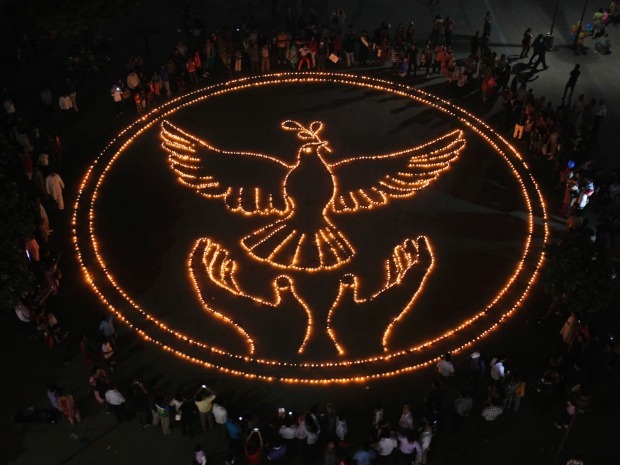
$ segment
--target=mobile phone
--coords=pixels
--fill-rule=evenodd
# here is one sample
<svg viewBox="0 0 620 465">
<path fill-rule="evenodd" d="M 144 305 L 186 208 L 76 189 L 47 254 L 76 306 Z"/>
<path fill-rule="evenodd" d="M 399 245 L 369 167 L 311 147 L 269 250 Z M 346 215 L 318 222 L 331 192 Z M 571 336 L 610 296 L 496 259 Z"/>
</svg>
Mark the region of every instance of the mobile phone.
<svg viewBox="0 0 620 465">
<path fill-rule="evenodd" d="M 206 389 L 206 385 L 203 384 L 201 387 L 204 389 Z"/>
<path fill-rule="evenodd" d="M 254 428 L 253 431 L 255 432 L 259 432 L 259 428 Z"/>
</svg>

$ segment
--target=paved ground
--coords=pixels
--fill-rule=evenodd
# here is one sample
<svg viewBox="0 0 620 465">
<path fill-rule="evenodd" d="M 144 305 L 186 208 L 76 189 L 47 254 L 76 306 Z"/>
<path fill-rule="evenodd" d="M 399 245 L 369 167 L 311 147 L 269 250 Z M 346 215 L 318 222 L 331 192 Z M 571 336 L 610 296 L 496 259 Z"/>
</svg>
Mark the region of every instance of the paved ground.
<svg viewBox="0 0 620 465">
<path fill-rule="evenodd" d="M 86 383 L 88 371 L 75 350 L 80 332 L 91 333 L 103 308 L 82 278 L 69 243 L 69 225 L 66 217 L 56 230 L 56 244 L 63 252 L 64 288 L 56 303 L 63 325 L 72 330 L 72 341 L 66 354 L 48 350 L 37 341 L 25 340 L 12 315 L 2 315 L 2 324 L 10 330 L 3 340 L 5 376 L 0 390 L 9 401 L 1 406 L 2 421 L 10 424 L 0 442 L 1 457 L 14 464 L 127 463 L 188 463 L 195 442 L 202 441 L 211 455 L 217 453 L 219 441 L 213 434 L 185 439 L 176 432 L 165 438 L 157 428 L 143 430 L 134 422 L 116 426 L 113 417 L 98 411 L 92 404 Z M 252 412 L 266 420 L 280 405 L 300 411 L 315 402 L 322 406 L 332 400 L 339 410 L 348 411 L 352 438 L 360 437 L 366 428 L 373 404 L 383 402 L 389 417 L 396 421 L 401 404 L 408 401 L 418 409 L 433 377 L 431 369 L 385 381 L 323 388 L 265 383 L 223 375 L 184 362 L 154 346 L 142 342 L 126 328 L 121 328 L 121 346 L 126 348 L 121 366 L 115 376 L 122 385 L 136 376 L 159 379 L 168 392 L 205 382 L 221 393 L 227 394 L 241 412 Z M 441 9 L 429 8 L 425 2 L 341 2 L 355 28 L 373 30 L 382 19 L 394 25 L 414 19 L 419 38 L 428 32 L 430 21 L 437 12 L 457 18 L 455 49 L 458 56 L 463 56 L 472 33 L 481 27 L 485 11 L 491 10 L 496 18 L 492 36 L 492 48 L 512 56 L 518 54 L 521 34 L 527 26 L 544 33 L 549 28 L 551 11 L 538 2 L 488 1 L 477 3 L 443 1 Z M 561 435 L 551 426 L 555 414 L 552 408 L 543 414 L 534 410 L 527 398 L 522 412 L 500 418 L 498 435 L 490 445 L 481 441 L 474 419 L 461 437 L 446 433 L 435 437 L 430 463 L 552 463 Z M 555 25 L 557 50 L 548 54 L 550 69 L 534 76 L 533 90 L 557 104 L 570 69 L 579 61 L 584 69 L 575 92 L 591 97 L 606 97 L 610 116 L 603 122 L 597 158 L 605 169 L 617 166 L 612 148 L 618 145 L 617 117 L 618 55 L 600 56 L 591 52 L 578 58 L 565 46 L 568 26 L 580 16 L 581 2 L 565 0 Z M 67 195 L 70 199 L 85 168 L 108 140 L 132 119 L 128 113 L 123 120 L 113 120 L 108 91 L 111 82 L 122 70 L 122 65 L 113 70 L 84 79 L 80 86 L 81 110 L 78 120 L 66 131 L 67 158 L 66 177 L 71 183 Z M 480 344 L 484 353 L 506 352 L 515 367 L 526 373 L 531 384 L 557 346 L 555 337 L 562 321 L 553 321 L 547 326 L 530 325 L 548 304 L 540 288 L 535 289 L 523 310 Z M 616 370 L 600 372 L 594 392 L 595 409 L 577 420 L 561 458 L 573 452 L 581 453 L 589 464 L 613 463 L 615 456 L 613 425 L 620 406 L 613 401 L 619 382 Z M 86 419 L 79 425 L 12 424 L 9 419 L 16 409 L 31 405 L 46 407 L 45 384 L 57 380 L 76 396 Z M 178 10 L 174 6 L 146 7 L 140 13 L 149 27 L 151 48 L 163 57 L 177 39 Z M 120 66 L 131 53 L 142 53 L 142 36 L 134 32 L 135 17 L 106 25 L 104 32 L 116 39 L 112 53 Z M 52 81 L 63 74 L 56 66 L 41 74 L 18 69 L 15 80 L 22 83 L 16 101 L 26 107 L 33 92 L 36 101 L 43 74 Z M 246 4 L 220 2 L 203 13 L 208 27 L 232 23 Z M 462 357 L 456 360 L 458 375 L 446 395 L 453 398 L 468 361 Z M 268 2 L 258 3 L 254 14 L 259 22 L 269 23 Z M 446 91 L 437 78 L 420 84 L 439 93 Z M 317 2 L 320 15 L 336 8 L 335 2 Z M 474 98 L 462 104 L 476 111 L 486 111 Z M 543 180 L 548 167 L 535 165 L 534 169 Z M 618 39 L 617 29 L 610 29 L 612 44 Z M 618 323 L 612 319 L 603 321 L 610 326 Z M 493 120 L 493 110 L 484 115 Z"/>
</svg>

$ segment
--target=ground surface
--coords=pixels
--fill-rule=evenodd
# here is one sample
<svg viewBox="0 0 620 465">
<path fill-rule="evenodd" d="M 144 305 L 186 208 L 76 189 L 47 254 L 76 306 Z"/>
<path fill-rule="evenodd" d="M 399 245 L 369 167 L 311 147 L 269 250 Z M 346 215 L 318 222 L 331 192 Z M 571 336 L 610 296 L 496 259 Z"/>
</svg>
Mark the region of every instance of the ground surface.
<svg viewBox="0 0 620 465">
<path fill-rule="evenodd" d="M 344 220 L 341 227 L 353 241 L 383 260 L 400 239 L 422 233 L 429 236 L 438 250 L 437 266 L 416 318 L 394 336 L 400 346 L 459 321 L 486 297 L 484 284 L 508 274 L 507 260 L 518 255 L 524 226 L 522 197 L 514 195 L 515 181 L 499 157 L 485 163 L 485 145 L 469 132 L 468 145 L 458 161 L 434 186 L 411 200 L 392 202 L 395 208 Z M 243 260 L 237 238 L 265 224 L 259 219 L 232 218 L 221 203 L 204 199 L 179 185 L 170 169 L 154 127 L 115 164 L 102 188 L 96 224 L 104 253 L 113 273 L 133 297 L 176 327 L 239 353 L 244 347 L 227 336 L 226 327 L 206 324 L 187 278 L 187 258 L 193 239 L 202 235 L 216 238 Z M 76 397 L 86 419 L 79 425 L 10 424 L 10 434 L 2 438 L 2 455 L 10 463 L 186 463 L 196 442 L 202 441 L 211 454 L 217 453 L 219 441 L 213 434 L 185 439 L 176 432 L 165 438 L 158 429 L 142 430 L 135 421 L 117 427 L 112 417 L 96 411 L 86 384 L 88 371 L 74 349 L 80 333 L 94 334 L 99 314 L 106 309 L 84 280 L 72 249 L 68 218 L 55 227 L 63 258 L 64 288 L 55 305 L 64 325 L 74 332 L 68 363 L 63 363 L 61 352 L 49 351 L 37 341 L 26 340 L 10 315 L 1 317 L 10 332 L 3 341 L 8 358 L 4 364 L 7 374 L 1 388 L 13 402 L 2 406 L 2 416 L 7 421 L 15 409 L 30 405 L 45 406 L 44 386 L 51 381 L 62 382 Z M 310 92 L 293 86 L 278 90 L 278 95 L 236 95 L 214 109 L 208 104 L 192 106 L 171 116 L 175 124 L 223 149 L 258 150 L 291 157 L 298 142 L 277 128 L 283 117 L 308 123 L 318 118 L 326 124 L 323 134 L 338 154 L 382 153 L 423 142 L 452 129 L 454 123 L 396 97 L 354 89 L 318 86 Z M 366 430 L 373 404 L 381 401 L 395 423 L 402 403 L 409 402 L 419 411 L 433 374 L 430 368 L 390 379 L 326 387 L 291 385 L 239 378 L 189 363 L 137 337 L 133 331 L 120 324 L 122 361 L 115 376 L 122 385 L 136 376 L 161 379 L 161 385 L 169 394 L 205 382 L 230 399 L 240 412 L 253 412 L 266 420 L 280 405 L 302 412 L 309 404 L 333 401 L 339 410 L 348 413 L 352 438 L 360 438 Z M 518 55 L 521 32 L 527 27 L 547 32 L 552 12 L 536 2 L 486 2 L 479 4 L 443 1 L 441 10 L 426 7 L 426 2 L 343 2 L 349 19 L 360 29 L 373 30 L 381 19 L 394 25 L 414 17 L 418 37 L 428 34 L 431 18 L 439 12 L 458 19 L 454 48 L 458 57 L 464 56 L 470 35 L 482 26 L 483 14 L 490 9 L 495 17 L 492 47 L 502 54 Z M 555 411 L 536 412 L 527 398 L 522 412 L 501 417 L 498 434 L 491 445 L 481 441 L 475 418 L 461 436 L 444 433 L 435 437 L 430 463 L 551 463 L 562 436 L 552 427 Z M 68 132 L 67 198 L 74 198 L 86 169 L 110 140 L 133 121 L 132 114 L 119 121 L 112 120 L 108 91 L 114 72 L 88 79 L 79 92 L 84 99 L 78 120 Z M 529 326 L 549 305 L 540 287 L 535 288 L 517 314 L 475 347 L 490 355 L 505 352 L 515 369 L 526 373 L 531 385 L 557 345 L 556 335 L 562 321 L 554 321 L 547 327 Z M 613 463 L 612 421 L 617 417 L 618 405 L 612 401 L 619 382 L 617 371 L 600 373 L 594 399 L 602 407 L 577 420 L 561 458 L 578 451 L 592 464 Z M 615 168 L 614 151 L 619 135 L 616 130 L 617 55 L 599 56 L 592 53 L 578 58 L 584 70 L 577 89 L 589 98 L 605 96 L 611 113 L 601 127 L 605 142 L 596 150 L 602 167 Z M 577 59 L 566 46 L 566 30 L 580 15 L 581 2 L 565 1 L 556 23 L 558 50 L 547 55 L 550 69 L 534 76 L 534 91 L 558 104 L 565 80 Z M 163 56 L 179 37 L 169 17 L 151 5 L 140 13 L 152 27 L 151 47 Z M 114 52 L 121 63 L 130 53 L 142 53 L 142 36 L 131 31 L 132 18 L 106 26 L 119 45 Z M 222 4 L 203 12 L 209 28 L 232 23 L 244 5 Z M 456 356 L 457 378 L 446 393 L 448 407 L 466 373 L 467 357 Z M 475 97 L 459 103 L 498 125 L 502 125 Z M 546 165 L 531 163 L 537 178 L 554 207 Z M 24 97 L 37 88 L 39 75 L 19 69 Z M 439 78 L 419 82 L 427 90 L 449 97 L 449 92 Z M 259 22 L 270 23 L 267 2 L 258 4 L 255 14 Z M 332 1 L 316 4 L 321 15 L 336 8 Z M 388 232 L 372 224 L 398 225 Z M 312 356 L 321 359 L 328 356 L 319 350 Z M 252 281 L 257 289 L 265 289 L 264 283 Z M 51 67 L 49 77 L 63 73 Z"/>
</svg>

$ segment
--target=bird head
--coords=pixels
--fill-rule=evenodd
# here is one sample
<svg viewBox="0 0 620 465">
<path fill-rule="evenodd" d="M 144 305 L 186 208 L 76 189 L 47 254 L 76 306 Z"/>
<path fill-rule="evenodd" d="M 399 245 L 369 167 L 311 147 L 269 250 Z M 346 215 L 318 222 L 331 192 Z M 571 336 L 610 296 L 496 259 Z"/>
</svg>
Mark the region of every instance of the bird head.
<svg viewBox="0 0 620 465">
<path fill-rule="evenodd" d="M 328 142 L 320 139 L 319 134 L 323 127 L 323 123 L 317 121 L 313 122 L 307 127 L 298 122 L 290 120 L 282 122 L 281 126 L 284 130 L 297 132 L 298 139 L 310 141 L 302 145 L 299 152 L 299 156 L 303 155 L 320 154 L 319 150 L 322 148 L 331 153 L 331 150 L 328 146 Z"/>
<path fill-rule="evenodd" d="M 330 152 L 332 151 L 328 146 L 328 141 L 317 141 L 315 142 L 310 142 L 303 145 L 300 150 L 300 155 L 311 155 L 320 152 L 318 151 L 322 148 Z"/>
</svg>

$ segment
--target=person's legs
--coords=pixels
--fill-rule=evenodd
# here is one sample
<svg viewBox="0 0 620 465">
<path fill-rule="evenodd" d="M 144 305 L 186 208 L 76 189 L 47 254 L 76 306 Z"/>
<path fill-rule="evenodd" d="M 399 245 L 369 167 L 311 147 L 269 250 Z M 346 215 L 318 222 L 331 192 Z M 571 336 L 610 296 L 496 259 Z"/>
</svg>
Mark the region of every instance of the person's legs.
<svg viewBox="0 0 620 465">
<path fill-rule="evenodd" d="M 171 432 L 170 429 L 170 416 L 164 416 L 166 417 L 161 417 L 161 420 L 162 430 L 164 434 L 168 434 Z"/>
</svg>

